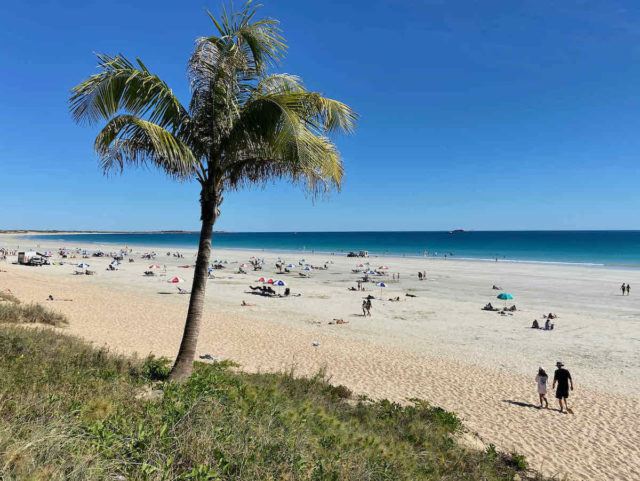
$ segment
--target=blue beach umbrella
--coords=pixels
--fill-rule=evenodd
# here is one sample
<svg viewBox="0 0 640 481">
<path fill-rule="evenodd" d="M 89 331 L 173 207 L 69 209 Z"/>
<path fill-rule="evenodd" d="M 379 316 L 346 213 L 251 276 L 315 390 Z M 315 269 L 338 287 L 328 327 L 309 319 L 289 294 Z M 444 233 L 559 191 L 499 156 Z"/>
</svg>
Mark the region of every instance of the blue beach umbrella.
<svg viewBox="0 0 640 481">
<path fill-rule="evenodd" d="M 85 263 L 81 263 L 76 266 L 79 268 L 86 268 L 90 267 L 90 265 Z"/>
<path fill-rule="evenodd" d="M 278 286 L 285 286 L 287 285 L 285 281 L 281 280 L 277 280 L 274 284 Z"/>
<path fill-rule="evenodd" d="M 388 286 L 383 282 L 380 282 L 376 283 L 377 286 L 381 288 L 381 292 L 380 295 L 382 298 L 382 288 L 386 288 Z"/>
<path fill-rule="evenodd" d="M 309 271 L 312 269 L 308 266 L 305 266 L 303 270 Z"/>
<path fill-rule="evenodd" d="M 498 294 L 497 298 L 505 301 L 505 308 L 506 306 L 506 301 L 514 299 L 514 297 L 510 294 L 505 292 Z"/>
</svg>

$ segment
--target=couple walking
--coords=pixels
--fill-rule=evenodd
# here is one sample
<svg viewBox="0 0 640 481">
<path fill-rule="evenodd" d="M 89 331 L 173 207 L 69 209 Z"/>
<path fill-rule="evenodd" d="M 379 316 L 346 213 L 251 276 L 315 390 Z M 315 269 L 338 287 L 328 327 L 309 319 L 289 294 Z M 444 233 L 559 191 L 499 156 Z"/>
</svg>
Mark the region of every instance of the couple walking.
<svg viewBox="0 0 640 481">
<path fill-rule="evenodd" d="M 574 387 L 570 372 L 564 368 L 563 361 L 559 361 L 555 364 L 557 368 L 554 374 L 552 389 L 555 389 L 557 384 L 556 394 L 559 404 L 561 413 L 566 411 L 568 413 L 573 414 L 573 411 L 568 407 L 567 402 L 569 395 L 569 390 L 573 391 Z M 540 402 L 540 407 L 543 407 L 548 408 L 548 402 L 546 397 L 547 389 L 548 376 L 543 366 L 540 366 L 538 373 L 535 379 L 538 385 L 538 390 Z"/>
<path fill-rule="evenodd" d="M 624 296 L 626 291 L 626 293 L 627 297 L 630 293 L 630 284 L 627 284 L 623 283 L 621 287 L 622 295 Z"/>
<path fill-rule="evenodd" d="M 370 309 L 371 311 L 372 304 L 370 299 L 368 298 L 364 300 L 362 304 L 363 315 L 364 317 L 369 316 L 371 316 Z"/>
</svg>

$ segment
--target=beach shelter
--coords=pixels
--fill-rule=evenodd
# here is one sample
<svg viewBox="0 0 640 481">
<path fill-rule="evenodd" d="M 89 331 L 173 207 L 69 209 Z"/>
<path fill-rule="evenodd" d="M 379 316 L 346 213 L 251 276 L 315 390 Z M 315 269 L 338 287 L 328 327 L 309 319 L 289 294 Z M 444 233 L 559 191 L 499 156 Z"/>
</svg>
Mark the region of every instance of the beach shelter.
<svg viewBox="0 0 640 481">
<path fill-rule="evenodd" d="M 182 283 L 186 281 L 183 278 L 179 277 L 175 277 L 167 281 L 170 283 L 174 283 L 174 284 L 178 283 Z"/>
<path fill-rule="evenodd" d="M 81 263 L 77 265 L 77 267 L 82 269 L 90 267 L 90 265 L 86 263 Z"/>
<path fill-rule="evenodd" d="M 505 308 L 506 306 L 506 301 L 514 299 L 514 297 L 510 294 L 505 292 L 498 294 L 497 298 L 505 301 Z"/>
</svg>

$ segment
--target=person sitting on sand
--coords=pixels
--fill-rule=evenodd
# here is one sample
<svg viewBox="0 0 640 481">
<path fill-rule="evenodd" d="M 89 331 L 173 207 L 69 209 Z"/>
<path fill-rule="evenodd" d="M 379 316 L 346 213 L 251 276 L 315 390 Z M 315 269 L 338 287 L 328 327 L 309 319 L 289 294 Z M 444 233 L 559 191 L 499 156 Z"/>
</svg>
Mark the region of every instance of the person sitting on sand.
<svg viewBox="0 0 640 481">
<path fill-rule="evenodd" d="M 532 324 L 531 328 L 535 329 L 539 329 L 540 328 L 539 324 L 537 320 L 534 320 Z"/>
<path fill-rule="evenodd" d="M 243 306 L 254 306 L 257 304 L 252 303 L 248 303 L 243 300 L 241 304 Z"/>
<path fill-rule="evenodd" d="M 485 305 L 482 309 L 482 310 L 491 311 L 495 311 L 499 309 L 494 308 L 490 302 L 489 303 Z"/>
<path fill-rule="evenodd" d="M 554 325 L 551 323 L 549 318 L 547 318 L 545 322 L 545 325 L 544 330 L 553 330 Z"/>
<path fill-rule="evenodd" d="M 396 302 L 400 301 L 400 297 L 398 296 L 395 298 L 389 298 L 388 300 L 392 302 Z"/>
<path fill-rule="evenodd" d="M 573 414 L 573 411 L 568 407 L 567 402 L 569 395 L 569 386 L 571 391 L 573 391 L 574 387 L 570 372 L 564 368 L 564 365 L 562 361 L 558 361 L 556 365 L 558 369 L 554 372 L 554 379 L 552 387 L 555 388 L 557 383 L 556 397 L 559 403 L 561 414 L 566 408 L 566 412 Z M 564 410 L 563 407 L 563 401 L 564 403 Z"/>
<path fill-rule="evenodd" d="M 547 393 L 547 385 L 548 377 L 543 366 L 540 366 L 538 373 L 535 378 L 537 383 L 540 405 L 541 409 L 543 406 L 543 401 L 545 405 L 544 407 L 548 409 L 548 401 L 546 397 Z"/>
</svg>

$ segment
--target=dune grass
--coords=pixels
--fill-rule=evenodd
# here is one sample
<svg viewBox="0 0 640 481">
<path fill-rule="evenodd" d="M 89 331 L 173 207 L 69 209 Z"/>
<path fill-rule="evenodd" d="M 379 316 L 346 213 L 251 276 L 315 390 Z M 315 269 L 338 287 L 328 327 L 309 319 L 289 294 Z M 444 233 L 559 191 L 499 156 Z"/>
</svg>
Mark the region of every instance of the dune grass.
<svg viewBox="0 0 640 481">
<path fill-rule="evenodd" d="M 37 323 L 60 327 L 68 324 L 66 317 L 63 314 L 52 311 L 38 304 L 33 303 L 27 304 L 21 304 L 18 299 L 9 294 L 3 294 L 2 299 L 5 302 L 0 302 L 0 323 Z"/>
<path fill-rule="evenodd" d="M 499 454 L 493 448 L 482 452 L 469 450 L 459 445 L 452 436 L 460 429 L 460 421 L 452 414 L 419 401 L 405 407 L 386 401 L 343 399 L 351 394 L 347 388 L 331 386 L 321 373 L 313 378 L 297 378 L 291 374 L 244 374 L 232 369 L 229 363 L 197 364 L 193 375 L 185 385 L 162 383 L 168 372 L 167 360 L 149 358 L 144 360 L 114 355 L 106 350 L 93 348 L 77 339 L 45 329 L 28 329 L 8 325 L 0 326 L 0 357 L 4 363 L 0 375 L 0 478 L 4 480 L 334 480 L 502 480 L 543 478 L 522 469 L 526 463 L 522 457 Z"/>
</svg>

